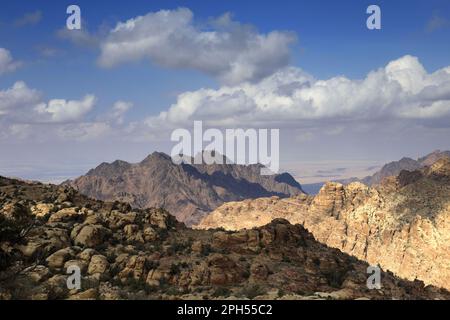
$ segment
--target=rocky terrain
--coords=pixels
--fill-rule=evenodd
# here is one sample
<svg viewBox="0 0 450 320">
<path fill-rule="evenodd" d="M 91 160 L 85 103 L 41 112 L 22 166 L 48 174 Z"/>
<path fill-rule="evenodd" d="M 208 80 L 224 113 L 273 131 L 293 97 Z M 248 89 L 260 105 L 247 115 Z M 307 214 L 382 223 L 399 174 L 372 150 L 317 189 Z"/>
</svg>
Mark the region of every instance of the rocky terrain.
<svg viewBox="0 0 450 320">
<path fill-rule="evenodd" d="M 450 299 L 450 292 L 431 286 L 426 286 L 420 281 L 405 281 L 386 271 L 381 274 L 381 289 L 369 290 L 366 285 L 368 264 L 316 241 L 313 236 L 300 225 L 291 225 L 287 220 L 279 219 L 258 228 L 233 232 L 222 230 L 193 230 L 186 227 L 163 209 L 132 209 L 129 204 L 117 202 L 104 202 L 87 198 L 68 186 L 57 186 L 0 178 L 0 299 L 249 299 Z M 328 209 L 330 216 L 336 217 L 338 202 L 333 200 L 341 195 L 341 189 L 329 190 L 329 201 L 315 202 L 318 211 Z M 81 289 L 69 290 L 66 284 L 68 267 L 77 266 L 81 271 Z M 440 172 L 435 169 L 426 175 Z"/>
<path fill-rule="evenodd" d="M 174 214 L 177 219 L 189 226 L 197 223 L 207 214 L 225 202 L 254 198 L 273 196 L 287 197 L 303 193 L 301 186 L 293 177 L 286 173 L 268 176 L 260 176 L 261 165 L 206 165 L 174 164 L 169 156 L 163 153 L 155 152 L 138 164 L 132 164 L 122 161 L 116 161 L 112 163 L 103 163 L 83 176 L 65 183 L 71 186 L 87 196 L 100 200 L 113 201 L 121 201 L 129 203 L 135 208 L 162 207 Z"/>
<path fill-rule="evenodd" d="M 215 228 L 220 226 L 228 230 L 236 230 L 261 226 L 277 218 L 284 218 L 295 224 L 300 223 L 320 242 L 341 250 L 371 264 L 378 264 L 400 276 L 411 280 L 420 279 L 426 283 L 450 289 L 450 159 L 443 157 L 431 166 L 412 171 L 401 171 L 398 176 L 385 178 L 378 186 L 369 187 L 359 182 L 352 183 L 348 185 L 332 182 L 326 184 L 315 197 L 304 195 L 283 199 L 276 197 L 227 203 L 217 209 L 203 220 L 197 227 L 201 229 Z"/>
</svg>

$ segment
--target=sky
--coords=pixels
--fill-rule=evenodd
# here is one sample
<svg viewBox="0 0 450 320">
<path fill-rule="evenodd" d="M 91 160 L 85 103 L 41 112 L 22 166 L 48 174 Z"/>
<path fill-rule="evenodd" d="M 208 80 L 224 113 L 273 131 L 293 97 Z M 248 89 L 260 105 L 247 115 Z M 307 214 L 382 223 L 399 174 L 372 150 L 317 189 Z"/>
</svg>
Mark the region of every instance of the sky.
<svg viewBox="0 0 450 320">
<path fill-rule="evenodd" d="M 155 150 L 169 153 L 173 145 L 169 137 L 175 128 L 192 129 L 194 120 L 201 120 L 210 128 L 280 128 L 280 160 L 282 169 L 290 171 L 302 184 L 369 174 L 382 164 L 406 156 L 416 158 L 437 149 L 449 149 L 450 117 L 450 1 L 426 1 L 252 1 L 217 0 L 205 1 L 95 1 L 5 0 L 0 3 L 0 175 L 56 182 L 75 177 L 104 161 L 124 160 L 136 163 Z M 77 4 L 81 8 L 82 30 L 67 30 L 67 6 Z M 381 8 L 381 30 L 368 30 L 366 8 L 373 3 Z"/>
</svg>

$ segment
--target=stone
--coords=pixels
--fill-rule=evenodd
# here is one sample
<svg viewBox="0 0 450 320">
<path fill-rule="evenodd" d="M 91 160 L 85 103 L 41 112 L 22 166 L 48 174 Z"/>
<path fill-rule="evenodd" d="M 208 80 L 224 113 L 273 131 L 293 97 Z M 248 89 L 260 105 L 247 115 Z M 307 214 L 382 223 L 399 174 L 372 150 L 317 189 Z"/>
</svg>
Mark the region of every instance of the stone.
<svg viewBox="0 0 450 320">
<path fill-rule="evenodd" d="M 88 271 L 89 274 L 93 274 L 98 273 L 103 274 L 107 272 L 109 268 L 109 263 L 106 257 L 102 255 L 93 255 L 91 259 L 89 264 Z"/>
<path fill-rule="evenodd" d="M 37 204 L 31 208 L 31 213 L 37 217 L 40 218 L 44 217 L 48 215 L 54 210 L 55 206 L 54 204 L 50 203 L 39 203 Z"/>
<path fill-rule="evenodd" d="M 130 257 L 130 258 L 126 264 L 125 268 L 119 273 L 119 278 L 124 279 L 131 277 L 137 280 L 141 280 L 145 275 L 146 277 L 146 258 L 142 256 L 136 256 L 137 255 Z"/>
<path fill-rule="evenodd" d="M 150 227 L 146 227 L 144 230 L 144 237 L 145 241 L 149 242 L 158 240 L 159 238 L 159 236 L 157 232 L 154 228 Z"/>
<path fill-rule="evenodd" d="M 84 218 L 85 214 L 74 207 L 69 207 L 71 208 L 66 208 L 62 209 L 51 215 L 49 219 L 49 223 L 66 222 L 72 221 L 76 221 L 82 218 Z"/>
<path fill-rule="evenodd" d="M 28 257 L 32 257 L 36 256 L 38 252 L 42 251 L 45 246 L 45 242 L 41 240 L 37 239 L 31 239 L 27 244 L 23 245 L 17 245 L 16 247 L 24 256 Z"/>
<path fill-rule="evenodd" d="M 103 243 L 107 235 L 109 230 L 100 225 L 84 225 L 75 237 L 74 241 L 76 245 L 79 245 L 85 247 L 94 247 Z"/>
<path fill-rule="evenodd" d="M 64 268 L 67 271 L 70 266 L 76 266 L 81 270 L 79 271 L 83 274 L 87 271 L 88 265 L 86 262 L 87 261 L 79 260 L 70 260 L 66 262 L 65 261 Z"/>
<path fill-rule="evenodd" d="M 69 300 L 96 300 L 98 295 L 98 290 L 94 288 L 91 288 L 79 293 L 73 295 L 69 297 Z"/>
<path fill-rule="evenodd" d="M 135 235 L 139 229 L 139 226 L 134 224 L 129 224 L 124 227 L 124 232 L 127 237 L 131 237 Z"/>
<path fill-rule="evenodd" d="M 64 265 L 66 261 L 67 261 L 74 256 L 74 251 L 70 248 L 65 248 L 57 251 L 51 255 L 46 259 L 47 265 L 51 268 L 62 268 Z"/>
<path fill-rule="evenodd" d="M 93 255 L 97 254 L 99 253 L 95 250 L 91 248 L 87 248 L 82 251 L 82 252 L 78 254 L 78 257 L 82 260 L 89 263 Z"/>
<path fill-rule="evenodd" d="M 42 265 L 37 265 L 37 266 L 33 268 L 29 271 L 25 271 L 28 277 L 33 281 L 37 283 L 44 281 L 49 278 L 50 274 L 51 275 L 50 271 L 46 266 Z"/>
</svg>

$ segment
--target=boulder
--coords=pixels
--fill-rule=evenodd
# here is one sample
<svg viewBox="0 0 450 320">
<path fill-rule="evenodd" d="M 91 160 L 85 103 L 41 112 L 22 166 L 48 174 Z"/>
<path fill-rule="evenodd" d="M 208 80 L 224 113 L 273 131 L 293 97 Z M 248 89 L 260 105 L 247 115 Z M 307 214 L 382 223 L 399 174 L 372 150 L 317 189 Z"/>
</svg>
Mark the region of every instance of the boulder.
<svg viewBox="0 0 450 320">
<path fill-rule="evenodd" d="M 89 274 L 93 274 L 98 273 L 103 274 L 107 272 L 109 268 L 109 263 L 106 257 L 102 255 L 93 255 L 91 259 L 89 264 L 88 271 Z"/>
<path fill-rule="evenodd" d="M 110 232 L 109 230 L 100 225 L 84 225 L 77 234 L 74 239 L 75 244 L 85 247 L 94 247 L 103 243 L 105 239 Z"/>
<path fill-rule="evenodd" d="M 90 260 L 93 255 L 97 254 L 97 251 L 91 248 L 85 248 L 78 256 L 79 258 L 84 261 L 89 263 Z"/>
<path fill-rule="evenodd" d="M 72 295 L 67 299 L 71 300 L 96 300 L 98 295 L 98 290 L 94 288 L 91 288 L 79 293 Z"/>
<path fill-rule="evenodd" d="M 146 275 L 146 258 L 143 256 L 132 256 L 127 263 L 125 267 L 119 274 L 119 278 L 122 279 L 126 279 L 130 277 L 131 277 L 137 280 L 142 280 Z"/>
<path fill-rule="evenodd" d="M 83 212 L 74 207 L 69 207 L 71 208 L 66 208 L 62 209 L 51 215 L 49 219 L 49 223 L 64 222 L 75 221 L 80 219 L 84 217 L 85 215 Z"/>
<path fill-rule="evenodd" d="M 44 217 L 50 214 L 54 210 L 55 206 L 54 204 L 48 203 L 39 203 L 32 207 L 31 206 L 31 210 L 30 210 L 32 214 L 39 218 Z"/>
<path fill-rule="evenodd" d="M 64 265 L 64 270 L 66 270 L 67 271 L 70 266 L 77 266 L 80 270 L 83 275 L 87 270 L 88 265 L 87 264 L 85 261 L 79 260 L 68 260 Z"/>
<path fill-rule="evenodd" d="M 24 271 L 29 278 L 36 283 L 38 283 L 46 280 L 51 275 L 50 271 L 46 266 L 42 265 L 37 265 L 37 266 L 33 268 L 28 271 Z"/>
<path fill-rule="evenodd" d="M 65 248 L 57 251 L 49 256 L 46 260 L 48 267 L 53 268 L 62 268 L 64 265 L 66 261 L 67 261 L 75 255 L 74 251 L 70 248 Z"/>
</svg>

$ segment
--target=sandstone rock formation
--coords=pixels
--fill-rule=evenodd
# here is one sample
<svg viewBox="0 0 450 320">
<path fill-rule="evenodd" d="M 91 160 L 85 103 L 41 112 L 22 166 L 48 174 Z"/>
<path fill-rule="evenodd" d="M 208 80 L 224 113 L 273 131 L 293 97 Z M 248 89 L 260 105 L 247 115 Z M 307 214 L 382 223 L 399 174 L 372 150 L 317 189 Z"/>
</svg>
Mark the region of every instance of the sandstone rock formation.
<svg viewBox="0 0 450 320">
<path fill-rule="evenodd" d="M 388 272 L 382 272 L 382 289 L 369 290 L 366 285 L 368 264 L 318 242 L 300 225 L 292 225 L 286 220 L 275 220 L 263 227 L 235 232 L 220 230 L 193 230 L 187 228 L 163 209 L 132 209 L 130 205 L 118 202 L 108 203 L 89 199 L 66 187 L 27 183 L 0 177 L 0 299 L 213 299 L 218 298 L 245 299 L 450 299 L 449 291 L 430 286 L 425 287 L 421 281 L 405 281 Z M 81 290 L 67 288 L 68 268 L 76 265 L 81 271 Z M 341 188 L 335 188 L 326 202 L 316 203 L 334 216 L 334 208 L 343 205 L 346 201 L 334 206 L 330 199 L 339 196 Z M 436 167 L 429 175 L 441 176 L 445 168 Z"/>
<path fill-rule="evenodd" d="M 318 241 L 364 260 L 373 265 L 378 264 L 400 276 L 411 280 L 420 279 L 426 283 L 450 289 L 450 158 L 442 158 L 430 166 L 413 172 L 403 171 L 396 177 L 386 178 L 379 186 L 369 187 L 357 181 L 346 186 L 338 183 L 327 183 L 316 197 L 301 195 L 287 199 L 282 199 L 275 197 L 226 203 L 204 218 L 196 228 L 205 229 L 221 227 L 227 230 L 236 230 L 261 226 L 277 218 L 284 218 L 293 223 L 299 223 L 309 230 Z"/>
<path fill-rule="evenodd" d="M 168 155 L 155 152 L 138 164 L 132 164 L 122 161 L 116 161 L 110 164 L 104 163 L 75 180 L 66 183 L 88 196 L 105 201 L 121 201 L 129 203 L 135 208 L 162 207 L 175 215 L 177 219 L 189 226 L 198 223 L 202 217 L 220 205 L 224 202 L 277 195 L 275 196 L 286 197 L 303 193 L 300 185 L 287 173 L 268 176 L 260 176 L 261 165 L 251 165 L 247 166 L 239 165 L 220 164 L 206 165 L 174 164 Z"/>
</svg>

